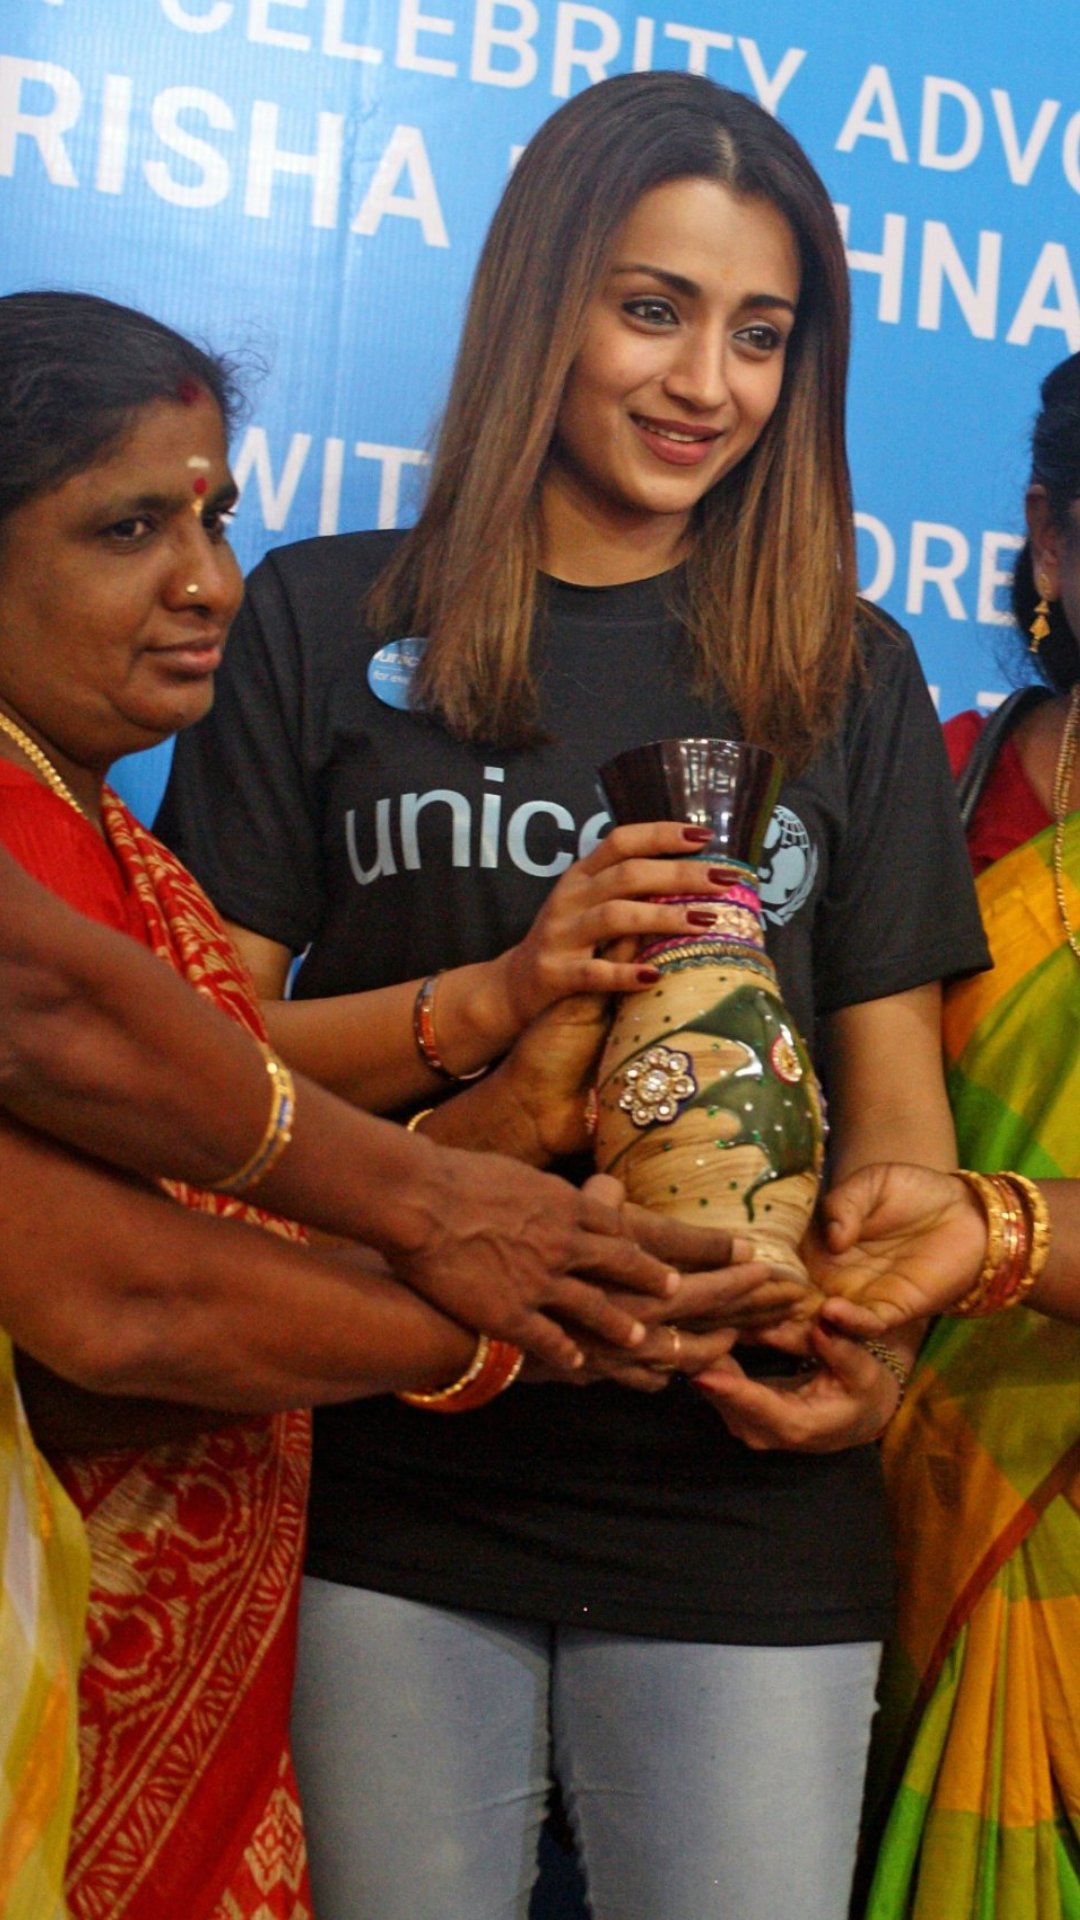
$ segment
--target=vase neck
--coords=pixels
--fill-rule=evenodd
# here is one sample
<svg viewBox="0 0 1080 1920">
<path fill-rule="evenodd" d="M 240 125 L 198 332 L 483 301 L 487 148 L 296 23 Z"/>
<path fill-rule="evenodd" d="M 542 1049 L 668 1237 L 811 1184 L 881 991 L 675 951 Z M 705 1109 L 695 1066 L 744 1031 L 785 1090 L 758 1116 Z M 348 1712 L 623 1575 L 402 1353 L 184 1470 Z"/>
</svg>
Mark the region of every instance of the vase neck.
<svg viewBox="0 0 1080 1920">
<path fill-rule="evenodd" d="M 721 874 L 720 891 L 700 896 L 678 896 L 680 903 L 699 902 L 716 916 L 711 926 L 644 945 L 639 957 L 653 964 L 679 965 L 680 957 L 691 958 L 687 950 L 693 948 L 693 959 L 740 959 L 771 970 L 765 951 L 765 931 L 758 876 L 755 868 L 725 856 L 704 855 L 714 879 Z"/>
</svg>

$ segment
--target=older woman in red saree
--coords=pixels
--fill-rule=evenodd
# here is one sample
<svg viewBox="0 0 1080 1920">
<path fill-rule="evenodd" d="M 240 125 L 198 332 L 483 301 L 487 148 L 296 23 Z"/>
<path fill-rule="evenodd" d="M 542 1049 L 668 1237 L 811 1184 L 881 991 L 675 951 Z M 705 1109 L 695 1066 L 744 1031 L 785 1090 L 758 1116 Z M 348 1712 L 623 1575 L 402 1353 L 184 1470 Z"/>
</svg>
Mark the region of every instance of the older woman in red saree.
<svg viewBox="0 0 1080 1920">
<path fill-rule="evenodd" d="M 63 419 L 54 459 L 68 459 L 58 483 L 49 476 L 1 521 L 0 837 L 24 867 L 84 914 L 133 935 L 260 1038 L 265 1035 L 257 1004 L 218 919 L 194 883 L 102 784 L 106 766 L 200 716 L 242 587 L 223 529 L 236 492 L 226 459 L 225 420 L 232 395 L 222 366 L 146 318 L 72 296 L 64 316 L 68 365 L 42 376 L 43 349 L 32 322 L 57 329 L 57 307 L 26 305 L 21 332 L 37 374 L 37 427 Z M 119 1406 L 112 1433 L 96 1411 L 91 1436 L 97 1448 L 130 1432 L 135 1445 L 58 1456 L 60 1476 L 86 1522 L 93 1562 L 87 1649 L 80 1686 L 81 1776 L 69 1870 L 69 1903 L 78 1920 L 160 1920 L 163 1914 L 300 1920 L 310 1912 L 301 1824 L 288 1747 L 287 1722 L 309 1452 L 307 1412 L 249 1417 L 210 1431 L 190 1412 L 174 1415 L 176 1437 L 148 1445 L 156 1431 Z M 295 1238 L 299 1230 L 237 1199 L 177 1187 L 175 1198 L 205 1211 L 228 1212 Z M 40 433 L 11 434 L 15 466 Z M 66 1413 L 58 1437 L 82 1438 Z"/>
</svg>

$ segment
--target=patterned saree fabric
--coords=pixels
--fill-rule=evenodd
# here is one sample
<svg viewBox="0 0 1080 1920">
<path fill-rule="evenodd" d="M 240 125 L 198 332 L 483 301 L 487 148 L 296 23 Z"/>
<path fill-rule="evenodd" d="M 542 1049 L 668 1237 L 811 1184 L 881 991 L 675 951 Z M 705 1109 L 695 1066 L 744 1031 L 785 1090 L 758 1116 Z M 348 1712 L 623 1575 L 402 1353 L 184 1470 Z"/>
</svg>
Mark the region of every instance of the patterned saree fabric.
<svg viewBox="0 0 1080 1920">
<path fill-rule="evenodd" d="M 873 1920 L 1075 1920 L 1080 1914 L 1080 1329 L 1018 1307 L 986 1322 L 939 1320 L 925 1345 L 907 1402 L 889 1431 L 885 1454 L 901 1572 L 901 1607 L 897 1636 L 886 1665 L 870 1788 L 870 1842 L 880 1848 L 865 1913 Z M 1013 1167 L 1032 1177 L 1080 1176 L 1080 968 L 1064 938 L 1053 889 L 1051 827 L 988 866 L 977 883 L 995 968 L 950 990 L 946 1013 L 946 1044 L 961 1163 L 986 1171 Z M 1080 815 L 1073 815 L 1065 835 L 1065 892 L 1070 922 L 1080 925 Z"/>
<path fill-rule="evenodd" d="M 301 1820 L 288 1745 L 288 1721 L 309 1462 L 309 1416 L 299 1413 L 244 1419 L 179 1444 L 66 1458 L 57 1469 L 85 1522 L 93 1557 L 86 1646 L 79 1688 L 80 1774 L 67 1889 L 73 1920 L 309 1920 L 310 1906 Z M 192 878 L 110 793 L 105 800 L 106 845 L 88 824 L 34 782 L 16 794 L 9 769 L 0 794 L 0 836 L 29 870 L 82 911 L 126 929 L 255 1035 L 264 1033 L 253 989 L 216 914 Z M 239 1201 L 174 1184 L 167 1189 L 180 1203 L 296 1237 L 297 1229 Z"/>
<path fill-rule="evenodd" d="M 18 1394 L 10 1340 L 0 1332 L 0 1549 L 4 1578 L 0 1594 L 0 1913 L 8 1920 L 64 1920 L 63 1887 L 69 1827 L 76 1786 L 76 1689 L 90 1562 L 81 1523 L 73 1507 L 34 1448 Z"/>
</svg>

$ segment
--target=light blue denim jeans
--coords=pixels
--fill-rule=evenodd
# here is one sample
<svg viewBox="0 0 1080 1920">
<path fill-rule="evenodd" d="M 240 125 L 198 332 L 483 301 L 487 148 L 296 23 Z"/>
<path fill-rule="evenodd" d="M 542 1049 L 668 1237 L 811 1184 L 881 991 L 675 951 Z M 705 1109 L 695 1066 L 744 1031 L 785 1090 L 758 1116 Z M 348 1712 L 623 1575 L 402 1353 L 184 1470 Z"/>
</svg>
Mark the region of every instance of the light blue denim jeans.
<svg viewBox="0 0 1080 1920">
<path fill-rule="evenodd" d="M 845 1920 L 879 1654 L 876 1642 L 802 1647 L 702 1645 L 525 1624 L 485 1614 L 452 1611 L 317 1580 L 306 1580 L 302 1604 L 294 1748 L 309 1839 L 317 1920 L 525 1920 L 536 1869 L 538 1839 L 552 1772 L 558 1776 L 585 1869 L 592 1920 Z"/>
</svg>

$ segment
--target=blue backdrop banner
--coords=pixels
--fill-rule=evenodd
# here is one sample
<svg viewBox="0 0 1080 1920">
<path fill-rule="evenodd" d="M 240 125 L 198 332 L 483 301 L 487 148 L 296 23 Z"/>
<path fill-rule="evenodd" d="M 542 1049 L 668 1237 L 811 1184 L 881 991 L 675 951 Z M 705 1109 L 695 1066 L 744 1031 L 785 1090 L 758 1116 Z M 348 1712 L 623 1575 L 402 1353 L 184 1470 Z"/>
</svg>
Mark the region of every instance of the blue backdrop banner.
<svg viewBox="0 0 1080 1920">
<path fill-rule="evenodd" d="M 1007 577 L 1019 542 L 1028 432 L 1042 375 L 1080 342 L 1080 6 L 1055 0 L 1018 22 L 1014 0 L 958 4 L 783 0 L 674 0 L 650 13 L 626 0 L 41 0 L 4 0 L 0 36 L 0 287 L 77 286 L 142 306 L 217 347 L 252 353 L 269 368 L 233 452 L 243 496 L 234 535 L 245 566 L 270 545 L 320 531 L 400 523 L 414 513 L 478 246 L 517 150 L 563 99 L 609 74 L 644 67 L 691 68 L 751 94 L 791 126 L 828 182 L 848 246 L 857 316 L 850 427 L 863 588 L 911 629 L 943 713 L 1001 697 Z"/>
</svg>

